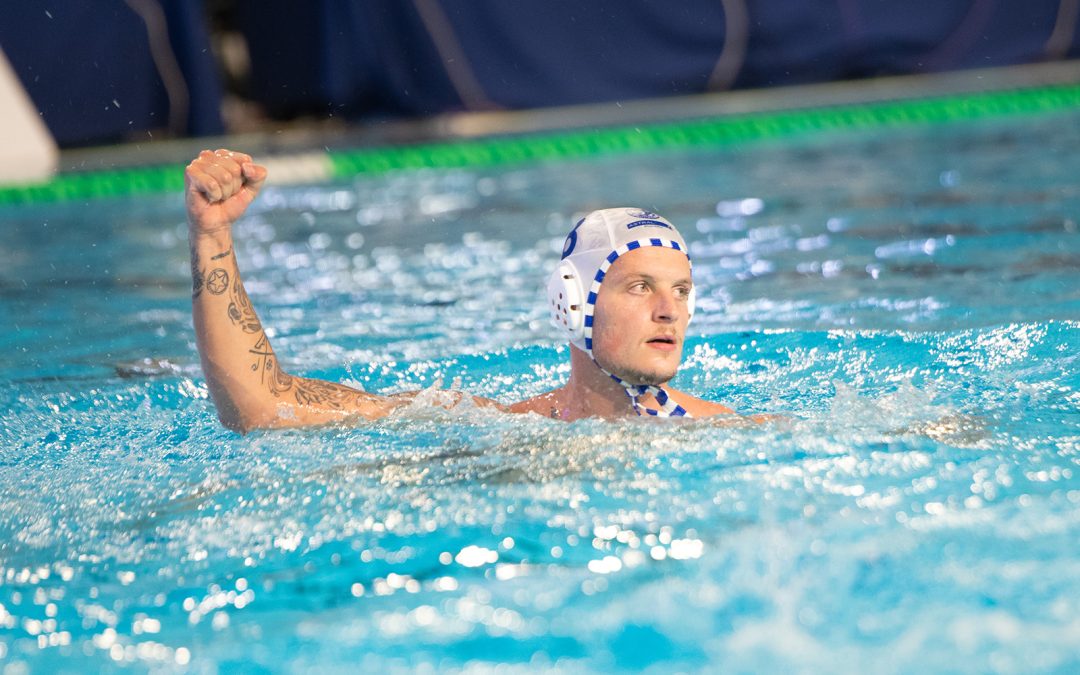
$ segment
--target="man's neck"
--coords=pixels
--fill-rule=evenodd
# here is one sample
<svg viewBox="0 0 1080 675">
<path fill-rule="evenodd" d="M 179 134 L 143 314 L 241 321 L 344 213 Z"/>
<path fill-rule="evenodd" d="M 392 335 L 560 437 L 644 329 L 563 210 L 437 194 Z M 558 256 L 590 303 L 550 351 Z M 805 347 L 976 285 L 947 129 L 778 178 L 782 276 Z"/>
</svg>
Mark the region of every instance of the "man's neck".
<svg viewBox="0 0 1080 675">
<path fill-rule="evenodd" d="M 634 414 L 634 409 L 625 388 L 614 380 L 606 373 L 583 351 L 571 345 L 571 374 L 569 380 L 562 390 L 560 417 L 571 420 L 594 416 L 613 418 L 629 416 Z"/>
</svg>

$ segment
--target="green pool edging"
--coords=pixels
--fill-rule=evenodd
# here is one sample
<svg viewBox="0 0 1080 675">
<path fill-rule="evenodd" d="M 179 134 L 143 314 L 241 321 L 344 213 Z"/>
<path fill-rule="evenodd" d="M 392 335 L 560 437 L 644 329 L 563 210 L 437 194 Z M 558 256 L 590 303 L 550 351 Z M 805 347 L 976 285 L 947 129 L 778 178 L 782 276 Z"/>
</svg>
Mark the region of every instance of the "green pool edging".
<svg viewBox="0 0 1080 675">
<path fill-rule="evenodd" d="M 62 174 L 47 183 L 24 186 L 0 188 L 0 205 L 78 201 L 84 201 L 103 198 L 182 191 L 184 183 L 182 166 L 164 165 L 120 170 Z"/>
<path fill-rule="evenodd" d="M 525 161 L 587 157 L 605 154 L 693 147 L 715 147 L 748 142 L 779 139 L 821 131 L 860 130 L 915 124 L 932 124 L 1059 111 L 1080 106 L 1080 85 L 1066 86 L 889 102 L 760 113 L 698 120 L 564 132 L 552 132 L 514 137 L 499 137 L 449 143 L 445 142 L 408 147 L 370 149 L 330 154 L 335 177 L 402 169 L 494 166 Z"/>
<path fill-rule="evenodd" d="M 744 143 L 779 139 L 830 131 L 858 131 L 920 124 L 927 125 L 1056 112 L 1080 107 L 1080 83 L 1015 90 L 984 92 L 909 100 L 878 102 L 744 114 L 683 121 L 619 126 L 585 130 L 546 132 L 329 152 L 330 179 L 416 168 L 478 168 L 518 163 L 591 157 L 600 155 L 696 147 L 721 147 Z M 0 205 L 71 201 L 180 191 L 183 186 L 182 165 L 167 165 L 119 170 L 63 174 L 44 184 L 0 188 Z"/>
</svg>

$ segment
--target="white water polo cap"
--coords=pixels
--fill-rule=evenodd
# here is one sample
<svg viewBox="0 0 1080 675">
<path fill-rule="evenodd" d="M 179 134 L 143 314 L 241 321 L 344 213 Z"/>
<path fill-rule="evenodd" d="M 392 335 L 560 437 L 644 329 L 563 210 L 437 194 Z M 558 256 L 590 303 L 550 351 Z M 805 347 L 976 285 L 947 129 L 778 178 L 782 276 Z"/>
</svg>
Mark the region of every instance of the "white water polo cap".
<svg viewBox="0 0 1080 675">
<path fill-rule="evenodd" d="M 642 247 L 664 247 L 680 251 L 689 257 L 685 241 L 672 224 L 657 214 L 642 209 L 625 207 L 593 211 L 577 223 L 565 240 L 562 258 L 549 279 L 547 289 L 552 322 L 567 333 L 570 342 L 596 361 L 592 351 L 592 329 L 596 303 L 601 285 L 610 267 L 620 256 Z M 661 387 L 628 382 L 609 372 L 597 363 L 598 367 L 625 388 L 637 413 L 664 416 L 690 416 L 687 412 L 667 395 Z M 661 406 L 660 411 L 644 407 L 638 399 L 650 392 Z M 688 300 L 688 314 L 693 317 L 695 293 L 692 288 Z"/>
</svg>

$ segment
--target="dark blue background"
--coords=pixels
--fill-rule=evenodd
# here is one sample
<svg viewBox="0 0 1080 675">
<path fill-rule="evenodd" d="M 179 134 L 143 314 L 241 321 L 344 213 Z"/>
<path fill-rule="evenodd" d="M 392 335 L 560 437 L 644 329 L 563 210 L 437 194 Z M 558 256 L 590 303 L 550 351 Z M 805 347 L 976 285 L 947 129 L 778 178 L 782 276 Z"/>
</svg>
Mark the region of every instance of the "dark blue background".
<svg viewBox="0 0 1080 675">
<path fill-rule="evenodd" d="M 750 88 L 1035 62 L 1077 55 L 1076 25 L 1067 26 L 1065 49 L 1050 54 L 1046 44 L 1058 20 L 1060 0 L 981 0 L 884 2 L 880 0 L 588 0 L 313 0 L 234 0 L 230 16 L 249 44 L 252 66 L 246 93 L 277 119 L 307 114 L 360 118 L 427 115 L 456 110 L 511 109 L 636 99 L 705 92 L 727 40 L 734 67 L 722 88 Z M 212 54 L 203 4 L 194 0 L 141 0 L 141 4 L 159 7 L 168 24 L 168 45 L 182 72 L 191 100 L 181 119 L 171 118 L 165 86 L 152 58 L 145 23 L 124 0 L 58 0 L 48 3 L 15 3 L 0 24 L 0 44 L 59 142 L 66 146 L 137 138 L 157 129 L 195 135 L 220 133 L 222 85 Z"/>
</svg>

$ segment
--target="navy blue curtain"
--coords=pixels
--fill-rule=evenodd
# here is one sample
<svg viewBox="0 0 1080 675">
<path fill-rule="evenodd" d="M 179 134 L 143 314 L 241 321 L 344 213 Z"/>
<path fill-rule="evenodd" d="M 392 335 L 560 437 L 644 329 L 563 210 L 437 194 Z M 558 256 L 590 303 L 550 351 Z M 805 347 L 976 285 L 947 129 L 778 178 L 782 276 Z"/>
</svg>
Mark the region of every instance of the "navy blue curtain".
<svg viewBox="0 0 1080 675">
<path fill-rule="evenodd" d="M 322 0 L 302 6 L 287 0 L 238 0 L 244 11 L 242 26 L 253 50 L 253 95 L 278 114 L 313 113 L 420 115 L 452 110 L 515 108 L 624 100 L 734 88 L 761 87 L 888 75 L 1007 65 L 1078 55 L 1077 17 L 1061 11 L 1065 0 L 961 0 L 956 2 L 860 0 L 507 0 Z"/>
<path fill-rule="evenodd" d="M 414 116 L 461 110 L 511 109 L 626 100 L 738 88 L 749 88 L 1004 65 L 1076 57 L 1080 50 L 1073 0 L 956 0 L 905 0 L 538 0 L 233 0 L 231 10 L 252 54 L 249 94 L 277 118 L 306 114 L 349 117 Z M 0 25 L 0 43 L 58 141 L 66 146 L 128 139 L 162 131 L 195 135 L 221 133 L 221 85 L 210 49 L 201 2 L 197 0 L 32 0 L 12 4 Z M 161 17 L 162 30 L 147 29 L 147 14 Z"/>
<path fill-rule="evenodd" d="M 199 135 L 222 133 L 223 127 L 220 111 L 221 86 L 210 46 L 201 3 L 189 0 L 56 0 L 46 3 L 33 1 L 10 3 L 0 24 L 0 45 L 55 138 L 63 146 L 114 142 L 156 134 Z"/>
</svg>

